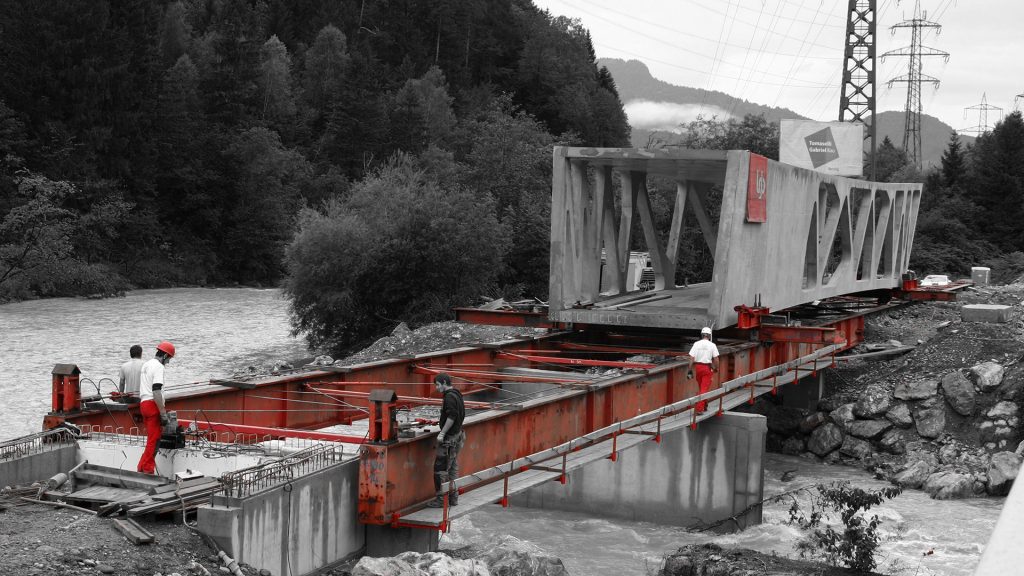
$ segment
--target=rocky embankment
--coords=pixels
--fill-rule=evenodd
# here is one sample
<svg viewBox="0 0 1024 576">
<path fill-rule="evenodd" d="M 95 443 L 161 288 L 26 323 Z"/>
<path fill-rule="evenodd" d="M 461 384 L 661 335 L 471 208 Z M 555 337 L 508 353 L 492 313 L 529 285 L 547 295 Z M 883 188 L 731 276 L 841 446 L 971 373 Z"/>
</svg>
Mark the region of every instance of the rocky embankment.
<svg viewBox="0 0 1024 576">
<path fill-rule="evenodd" d="M 1021 319 L 1023 285 L 976 290 L 966 300 L 1013 304 L 1015 318 L 1008 324 L 961 323 L 958 305 L 936 303 L 918 304 L 869 319 L 865 337 L 876 342 L 902 336 L 903 341 L 917 341 L 917 347 L 905 356 L 883 361 L 856 360 L 840 363 L 838 368 L 826 371 L 827 395 L 814 412 L 785 406 L 779 399 L 763 398 L 751 410 L 768 416 L 769 450 L 865 467 L 879 476 L 908 487 L 922 489 L 938 499 L 1007 494 L 1024 458 L 1024 365 L 1024 323 Z"/>
</svg>

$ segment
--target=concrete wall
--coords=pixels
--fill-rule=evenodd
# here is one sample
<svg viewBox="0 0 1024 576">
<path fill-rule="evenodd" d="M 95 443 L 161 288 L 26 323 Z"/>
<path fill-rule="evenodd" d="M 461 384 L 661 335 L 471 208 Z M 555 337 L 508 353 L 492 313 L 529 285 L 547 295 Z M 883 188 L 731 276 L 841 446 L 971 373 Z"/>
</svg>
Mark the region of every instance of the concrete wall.
<svg viewBox="0 0 1024 576">
<path fill-rule="evenodd" d="M 357 520 L 359 460 L 350 460 L 243 499 L 215 497 L 212 503 L 199 508 L 198 528 L 210 536 L 232 557 L 258 568 L 270 570 L 273 574 L 306 575 L 361 551 L 365 544 L 365 529 Z"/>
<path fill-rule="evenodd" d="M 1009 494 L 1006 499 L 990 539 L 985 548 L 980 561 L 973 576 L 1003 576 L 1021 573 L 1021 568 L 1024 564 L 1024 549 L 1021 545 L 1022 534 L 1024 534 L 1024 468 L 1019 473 Z"/>
<path fill-rule="evenodd" d="M 0 487 L 19 485 L 27 485 L 37 481 L 44 481 L 60 472 L 67 472 L 76 465 L 78 447 L 72 443 L 49 448 L 44 451 L 10 460 L 0 461 Z"/>
<path fill-rule="evenodd" d="M 617 463 L 606 459 L 570 473 L 567 486 L 552 482 L 512 498 L 513 505 L 580 512 L 592 515 L 681 526 L 708 524 L 730 517 L 763 499 L 763 459 L 767 426 L 763 416 L 730 412 L 700 423 L 696 432 L 686 428 L 664 434 L 661 444 L 646 442 L 619 454 Z M 761 522 L 761 507 L 757 506 L 736 521 L 723 525 L 723 529 L 741 529 Z"/>
</svg>

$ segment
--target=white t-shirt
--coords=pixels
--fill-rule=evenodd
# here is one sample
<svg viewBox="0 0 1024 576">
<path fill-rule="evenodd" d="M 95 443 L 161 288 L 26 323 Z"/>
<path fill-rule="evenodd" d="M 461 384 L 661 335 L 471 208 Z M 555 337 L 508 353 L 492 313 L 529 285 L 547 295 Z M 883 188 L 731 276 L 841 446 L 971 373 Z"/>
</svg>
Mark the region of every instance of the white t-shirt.
<svg viewBox="0 0 1024 576">
<path fill-rule="evenodd" d="M 141 369 L 145 362 L 140 358 L 133 358 L 121 365 L 120 372 L 120 380 L 124 382 L 124 388 L 123 392 L 127 394 L 138 394 L 140 387 L 141 373 Z"/>
<path fill-rule="evenodd" d="M 157 358 L 153 358 L 145 362 L 142 368 L 140 382 L 140 388 L 139 392 L 141 401 L 150 400 L 154 400 L 154 393 L 153 395 L 154 385 L 160 384 L 161 388 L 164 383 L 164 366 Z"/>
<path fill-rule="evenodd" d="M 689 354 L 693 357 L 694 361 L 698 363 L 708 364 L 712 362 L 712 359 L 719 356 L 719 352 L 717 347 L 714 343 L 707 339 L 702 339 L 694 343 L 690 350 Z"/>
</svg>

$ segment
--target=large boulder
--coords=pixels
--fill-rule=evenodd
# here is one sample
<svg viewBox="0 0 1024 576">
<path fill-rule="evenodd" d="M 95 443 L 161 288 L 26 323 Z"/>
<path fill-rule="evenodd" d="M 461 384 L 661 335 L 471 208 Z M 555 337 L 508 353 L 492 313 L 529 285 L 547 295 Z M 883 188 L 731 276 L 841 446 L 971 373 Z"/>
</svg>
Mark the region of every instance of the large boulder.
<svg viewBox="0 0 1024 576">
<path fill-rule="evenodd" d="M 855 420 L 854 409 L 854 403 L 848 403 L 840 406 L 831 412 L 830 412 L 829 417 L 837 424 L 845 428 L 847 422 Z"/>
<path fill-rule="evenodd" d="M 958 371 L 954 371 L 943 376 L 940 383 L 947 402 L 959 414 L 965 416 L 969 416 L 973 413 L 975 406 L 975 393 L 973 385 Z"/>
<path fill-rule="evenodd" d="M 945 428 L 946 421 L 945 412 L 945 407 L 941 402 L 933 401 L 925 401 L 915 407 L 913 416 L 918 434 L 924 438 L 936 438 L 940 436 Z"/>
<path fill-rule="evenodd" d="M 897 402 L 886 412 L 885 417 L 896 426 L 900 428 L 908 428 L 914 424 L 912 415 L 908 405 L 904 402 Z"/>
<path fill-rule="evenodd" d="M 855 416 L 867 419 L 878 417 L 885 413 L 892 406 L 892 398 L 889 392 L 884 388 L 877 386 L 873 386 L 864 391 L 855 403 L 853 410 Z"/>
<path fill-rule="evenodd" d="M 990 464 L 987 471 L 988 481 L 987 492 L 992 495 L 1004 495 L 1008 494 L 1013 483 L 1019 472 L 1024 457 L 1012 452 L 1005 451 L 997 453 L 992 455 Z"/>
<path fill-rule="evenodd" d="M 906 450 L 906 446 L 901 432 L 894 428 L 884 433 L 878 441 L 879 447 L 888 452 L 895 454 L 903 454 Z"/>
<path fill-rule="evenodd" d="M 905 487 L 917 489 L 921 488 L 932 473 L 934 469 L 928 462 L 921 460 L 917 460 L 910 464 L 892 478 L 892 481 Z"/>
<path fill-rule="evenodd" d="M 1000 401 L 987 412 L 986 416 L 990 419 L 997 422 L 1001 420 L 1005 421 L 1005 426 L 1016 427 L 1019 425 L 1019 407 L 1015 403 L 1008 401 Z"/>
<path fill-rule="evenodd" d="M 559 558 L 547 555 L 543 550 L 538 547 L 520 540 L 510 535 L 506 535 L 498 538 L 493 545 L 475 557 L 476 561 L 485 563 L 492 575 L 499 576 L 567 576 L 567 572 L 562 562 Z"/>
<path fill-rule="evenodd" d="M 1002 383 L 1004 374 L 1004 367 L 996 362 L 985 362 L 974 366 L 970 369 L 968 375 L 978 391 L 985 393 L 991 392 L 998 388 Z"/>
<path fill-rule="evenodd" d="M 973 495 L 974 480 L 972 476 L 950 471 L 941 471 L 931 474 L 925 482 L 923 488 L 932 498 L 941 500 L 966 498 Z"/>
<path fill-rule="evenodd" d="M 1021 377 L 1019 373 L 1014 376 L 1009 378 L 1004 378 L 1003 384 L 999 392 L 1000 399 L 1018 402 L 1024 402 L 1024 377 Z"/>
<path fill-rule="evenodd" d="M 842 454 L 859 459 L 865 459 L 875 454 L 875 451 L 870 442 L 856 438 L 852 436 L 846 436 L 839 450 Z"/>
<path fill-rule="evenodd" d="M 903 400 L 920 400 L 929 398 L 937 394 L 939 382 L 936 380 L 928 379 L 909 382 L 902 382 L 896 385 L 893 394 L 895 398 Z"/>
<path fill-rule="evenodd" d="M 353 576 L 429 576 L 428 573 L 413 566 L 406 561 L 390 557 L 378 558 L 363 556 L 353 568 L 351 572 Z"/>
<path fill-rule="evenodd" d="M 884 432 L 892 427 L 892 423 L 884 419 L 882 420 L 857 420 L 847 423 L 846 428 L 846 432 L 851 435 L 859 438 L 871 440 L 876 439 L 881 436 Z"/>
<path fill-rule="evenodd" d="M 828 422 L 816 428 L 812 433 L 807 442 L 807 449 L 822 458 L 842 445 L 844 436 L 842 431 L 839 426 L 834 423 Z"/>
<path fill-rule="evenodd" d="M 804 434 L 808 434 L 826 421 L 827 421 L 827 415 L 823 412 L 814 412 L 800 421 L 799 428 L 800 432 Z"/>
</svg>

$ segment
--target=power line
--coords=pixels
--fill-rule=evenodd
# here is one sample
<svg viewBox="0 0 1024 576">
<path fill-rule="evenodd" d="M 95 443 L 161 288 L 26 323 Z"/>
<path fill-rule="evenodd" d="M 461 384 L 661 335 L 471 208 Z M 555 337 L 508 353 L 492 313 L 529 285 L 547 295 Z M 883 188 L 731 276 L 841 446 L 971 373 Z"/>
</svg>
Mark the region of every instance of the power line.
<svg viewBox="0 0 1024 576">
<path fill-rule="evenodd" d="M 722 15 L 721 11 L 692 0 L 690 2 L 690 3 L 700 8 Z M 786 18 L 797 22 L 807 24 L 813 24 L 813 22 L 797 18 Z M 819 24 L 819 26 L 842 28 L 842 25 L 832 24 Z M 754 11 L 756 9 L 745 6 L 739 5 L 736 7 L 750 11 Z M 786 0 L 780 0 L 778 4 L 783 4 L 794 5 L 793 3 Z M 747 25 L 752 25 L 747 21 L 736 19 L 736 21 Z M 803 5 L 795 5 L 802 9 Z M 796 38 L 787 38 L 791 40 Z"/>
<path fill-rule="evenodd" d="M 922 84 L 928 82 L 938 87 L 940 80 L 922 73 L 922 56 L 942 56 L 948 61 L 949 53 L 921 45 L 922 30 L 934 29 L 938 31 L 942 26 L 926 19 L 927 14 L 920 11 L 920 0 L 915 0 L 913 18 L 890 27 L 893 32 L 901 28 L 909 28 L 911 32 L 911 42 L 909 46 L 887 52 L 881 55 L 883 59 L 892 56 L 909 56 L 907 74 L 888 80 L 890 88 L 894 83 L 906 83 L 908 87 L 905 109 L 905 124 L 903 148 L 908 158 L 917 168 L 921 167 L 921 146 L 920 118 L 922 109 L 920 95 Z"/>
<path fill-rule="evenodd" d="M 977 110 L 979 115 L 978 125 L 961 130 L 961 132 L 972 133 L 979 136 L 989 131 L 988 118 L 988 112 L 998 110 L 1001 117 L 1002 108 L 990 105 L 987 102 L 986 94 L 983 93 L 982 102 L 976 105 L 964 108 L 964 118 L 967 119 L 968 111 Z M 1024 96 L 1020 94 L 1017 98 Z"/>
</svg>

